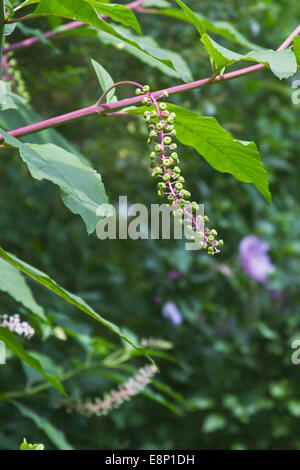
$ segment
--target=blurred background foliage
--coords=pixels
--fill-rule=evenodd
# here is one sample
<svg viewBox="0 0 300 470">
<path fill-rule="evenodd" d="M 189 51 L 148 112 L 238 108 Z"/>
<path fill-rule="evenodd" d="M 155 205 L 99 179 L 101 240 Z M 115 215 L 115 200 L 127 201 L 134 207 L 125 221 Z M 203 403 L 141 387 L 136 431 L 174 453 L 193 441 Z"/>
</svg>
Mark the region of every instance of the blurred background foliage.
<svg viewBox="0 0 300 470">
<path fill-rule="evenodd" d="M 33 180 L 15 151 L 5 152 L 0 161 L 1 183 L 0 211 L 1 246 L 46 272 L 67 289 L 80 295 L 100 312 L 138 338 L 157 337 L 173 343 L 174 348 L 156 359 L 162 371 L 158 379 L 164 382 L 167 407 L 140 395 L 106 417 L 87 418 L 58 407 L 57 392 L 51 389 L 32 396 L 19 397 L 19 401 L 47 419 L 64 434 L 71 445 L 79 449 L 300 449 L 300 413 L 299 366 L 291 364 L 292 340 L 300 339 L 299 282 L 300 269 L 299 148 L 299 107 L 291 102 L 291 81 L 279 81 L 267 70 L 255 74 L 172 96 L 169 101 L 208 116 L 213 116 L 238 139 L 256 141 L 270 178 L 273 205 L 269 206 L 252 186 L 235 181 L 230 175 L 216 173 L 193 149 L 181 147 L 183 171 L 189 188 L 197 201 L 205 204 L 206 211 L 225 243 L 221 254 L 212 259 L 203 253 L 186 251 L 180 241 L 132 240 L 99 241 L 95 234 L 88 236 L 82 220 L 68 211 L 62 203 L 57 188 L 49 183 Z M 79 30 L 57 40 L 14 52 L 31 99 L 30 107 L 45 118 L 90 105 L 98 99 L 100 89 L 89 59 L 94 58 L 110 72 L 115 81 L 125 79 L 148 83 L 154 91 L 180 82 L 130 55 L 116 41 L 112 46 Z M 108 118 L 91 117 L 60 127 L 59 131 L 101 174 L 110 201 L 117 202 L 119 195 L 127 195 L 129 203 L 158 203 L 155 188 L 149 176 L 145 125 L 139 117 L 129 116 Z M 93 351 L 101 358 L 123 346 L 97 323 L 88 319 L 44 290 L 31 283 L 36 298 L 46 309 L 52 330 L 36 325 L 40 333 L 26 347 L 50 358 L 48 368 L 58 373 L 84 361 L 90 353 L 90 340 L 94 337 Z M 254 43 L 276 49 L 300 21 L 300 3 L 281 0 L 191 1 L 187 4 L 211 20 L 228 21 Z M 209 76 L 209 61 L 201 48 L 197 31 L 189 24 L 162 16 L 137 14 L 144 34 L 152 36 L 161 46 L 180 53 L 191 69 L 194 79 Z M 15 449 L 25 435 L 30 442 L 44 442 L 48 449 L 56 448 L 53 442 L 15 407 L 2 401 L 0 405 L 1 416 L 0 449 Z M 242 269 L 238 249 L 241 239 L 248 234 L 259 235 L 271 245 L 270 257 L 277 270 L 266 285 L 248 278 Z M 65 386 L 70 396 L 88 399 L 112 388 L 122 370 L 112 366 L 112 374 L 101 374 L 101 368 L 68 381 Z M 29 371 L 13 358 L 1 370 L 1 392 L 19 390 L 35 382 Z M 174 327 L 161 314 L 162 305 L 154 301 L 157 296 L 176 303 L 183 316 L 183 324 Z M 1 313 L 28 313 L 3 293 L 0 299 Z M 6 111 L 4 118 L 12 128 L 19 126 L 17 111 Z M 125 368 L 126 372 L 145 363 L 145 359 L 133 357 Z M 25 24 L 45 31 L 49 25 L 45 19 Z M 242 52 L 242 47 L 219 38 L 221 44 Z M 14 42 L 24 37 L 18 28 L 9 39 Z M 65 339 L 54 326 L 74 332 Z M 132 89 L 118 90 L 118 97 L 131 96 Z M 29 139 L 50 140 L 47 131 Z M 181 273 L 177 280 L 169 280 L 169 273 L 175 270 Z M 29 315 L 32 324 L 38 321 Z"/>
</svg>

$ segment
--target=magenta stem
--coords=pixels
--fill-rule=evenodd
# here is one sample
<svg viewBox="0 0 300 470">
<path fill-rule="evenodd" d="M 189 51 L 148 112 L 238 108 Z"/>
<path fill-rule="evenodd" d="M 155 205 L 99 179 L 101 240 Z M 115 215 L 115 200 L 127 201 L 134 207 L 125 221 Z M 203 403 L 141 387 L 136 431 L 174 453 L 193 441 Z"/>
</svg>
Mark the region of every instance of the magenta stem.
<svg viewBox="0 0 300 470">
<path fill-rule="evenodd" d="M 144 96 L 136 96 L 130 98 L 107 104 L 98 106 L 97 104 L 46 120 L 10 131 L 9 134 L 18 137 L 26 135 L 65 123 L 70 122 L 76 119 L 96 113 L 104 115 L 118 109 L 134 105 L 141 102 Z M 211 77 L 187 83 L 166 89 L 169 95 L 201 87 L 205 85 L 214 83 L 239 77 L 265 68 L 264 64 L 258 64 L 253 66 L 247 67 L 231 72 L 225 74 L 220 77 L 213 78 Z M 278 49 L 278 51 L 287 48 L 294 38 L 300 31 L 300 24 L 281 45 Z M 165 89 L 150 93 L 156 98 L 159 98 Z M 4 139 L 0 136 L 0 142 Z"/>
<path fill-rule="evenodd" d="M 77 21 L 73 21 L 66 24 L 57 32 L 53 31 L 49 31 L 43 34 L 45 39 L 49 39 L 60 35 L 65 32 L 84 26 L 87 24 Z M 20 49 L 18 48 L 28 47 L 32 45 L 41 41 L 40 37 L 32 37 L 10 45 L 3 49 L 3 53 L 10 51 Z M 125 5 L 125 6 L 131 10 L 135 10 L 146 1 L 144 0 L 136 0 Z M 99 15 L 101 19 L 107 18 L 107 15 Z"/>
</svg>

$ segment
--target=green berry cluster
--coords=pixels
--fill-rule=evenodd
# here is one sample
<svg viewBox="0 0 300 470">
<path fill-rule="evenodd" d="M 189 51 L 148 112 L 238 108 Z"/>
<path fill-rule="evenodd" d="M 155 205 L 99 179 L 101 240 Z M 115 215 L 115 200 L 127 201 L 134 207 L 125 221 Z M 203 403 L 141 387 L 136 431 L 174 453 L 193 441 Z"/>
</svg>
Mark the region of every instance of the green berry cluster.
<svg viewBox="0 0 300 470">
<path fill-rule="evenodd" d="M 26 88 L 26 86 L 21 74 L 20 70 L 18 69 L 17 62 L 12 51 L 10 51 L 3 55 L 2 57 L 3 79 L 6 81 L 11 82 L 11 88 L 13 92 L 23 97 L 28 101 L 30 101 L 30 96 Z"/>
<path fill-rule="evenodd" d="M 209 221 L 207 216 L 194 216 L 200 208 L 196 202 L 191 200 L 191 192 L 185 188 L 185 180 L 181 173 L 179 156 L 177 152 L 177 145 L 174 141 L 176 134 L 175 122 L 177 113 L 169 112 L 167 103 L 157 101 L 159 98 L 168 98 L 168 92 L 164 91 L 157 99 L 151 92 L 148 84 L 142 88 L 135 91 L 138 96 L 143 95 L 142 103 L 147 106 L 151 106 L 153 109 L 144 111 L 144 118 L 149 127 L 149 134 L 147 142 L 154 144 L 154 149 L 150 154 L 150 158 L 151 176 L 155 179 L 159 179 L 157 186 L 157 190 L 158 196 L 166 198 L 168 205 L 172 210 L 172 214 L 179 219 L 179 223 L 185 224 L 186 231 L 190 234 L 190 239 L 194 242 L 198 244 L 198 248 L 207 249 L 208 254 L 213 255 L 220 252 L 219 247 L 223 246 L 223 240 L 216 240 L 217 233 L 216 230 L 206 227 Z"/>
</svg>

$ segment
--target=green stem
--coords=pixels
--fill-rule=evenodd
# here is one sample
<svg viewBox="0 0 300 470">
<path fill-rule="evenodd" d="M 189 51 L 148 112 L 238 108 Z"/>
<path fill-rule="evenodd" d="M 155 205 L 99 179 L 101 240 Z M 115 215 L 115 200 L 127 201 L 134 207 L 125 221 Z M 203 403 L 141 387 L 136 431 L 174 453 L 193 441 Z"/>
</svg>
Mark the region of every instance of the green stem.
<svg viewBox="0 0 300 470">
<path fill-rule="evenodd" d="M 22 391 L 18 391 L 1 394 L 1 399 L 5 400 L 9 400 L 22 397 L 27 397 L 41 392 L 51 387 L 52 386 L 48 382 L 44 382 L 40 384 Z M 92 364 L 88 364 L 75 368 L 64 374 L 59 378 L 60 382 L 64 382 L 73 378 L 87 371 L 96 367 L 100 367 L 101 363 L 96 363 Z"/>
</svg>

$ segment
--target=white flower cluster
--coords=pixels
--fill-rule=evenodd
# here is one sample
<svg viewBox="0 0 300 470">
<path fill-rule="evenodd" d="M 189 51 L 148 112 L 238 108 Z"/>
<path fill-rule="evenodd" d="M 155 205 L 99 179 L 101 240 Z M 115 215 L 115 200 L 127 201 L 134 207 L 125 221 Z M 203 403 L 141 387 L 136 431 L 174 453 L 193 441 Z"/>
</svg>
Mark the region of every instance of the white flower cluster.
<svg viewBox="0 0 300 470">
<path fill-rule="evenodd" d="M 90 402 L 83 404 L 71 402 L 66 403 L 67 408 L 70 410 L 75 410 L 89 416 L 93 415 L 100 416 L 106 415 L 113 409 L 117 408 L 126 401 L 130 400 L 134 396 L 143 391 L 148 384 L 152 381 L 153 376 L 157 373 L 158 369 L 155 365 L 147 365 L 140 369 L 137 374 L 133 376 L 117 390 L 113 390 L 103 398 L 98 398 L 92 403 Z"/>
<path fill-rule="evenodd" d="M 15 314 L 10 316 L 6 314 L 2 315 L 0 315 L 0 327 L 4 327 L 8 328 L 11 332 L 15 332 L 19 335 L 24 335 L 27 339 L 31 339 L 34 335 L 35 331 L 27 322 L 23 321 L 21 322 L 20 316 L 19 314 Z"/>
</svg>

